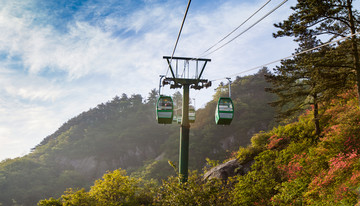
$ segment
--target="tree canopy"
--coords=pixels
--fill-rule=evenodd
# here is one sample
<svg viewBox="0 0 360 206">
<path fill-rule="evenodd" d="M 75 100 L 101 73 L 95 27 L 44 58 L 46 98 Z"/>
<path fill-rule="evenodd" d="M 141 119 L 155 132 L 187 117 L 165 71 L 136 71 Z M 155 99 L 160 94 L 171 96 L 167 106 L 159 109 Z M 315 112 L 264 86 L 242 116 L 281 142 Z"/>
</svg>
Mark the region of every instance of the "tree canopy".
<svg viewBox="0 0 360 206">
<path fill-rule="evenodd" d="M 279 30 L 273 34 L 274 38 L 287 36 L 294 37 L 294 41 L 300 42 L 300 47 L 304 47 L 301 44 L 311 37 L 317 37 L 319 42 L 330 42 L 336 38 L 351 35 L 350 40 L 350 52 L 343 53 L 344 57 L 349 54 L 351 57 L 351 64 L 349 65 L 355 73 L 351 71 L 347 74 L 351 75 L 355 74 L 352 80 L 357 83 L 358 90 L 358 94 L 360 94 L 360 67 L 358 47 L 358 39 L 356 33 L 359 29 L 360 21 L 360 17 L 358 11 L 354 8 L 354 4 L 352 0 L 329 0 L 325 1 L 311 0 L 298 0 L 296 6 L 290 8 L 295 12 L 289 16 L 288 19 L 275 25 Z"/>
</svg>

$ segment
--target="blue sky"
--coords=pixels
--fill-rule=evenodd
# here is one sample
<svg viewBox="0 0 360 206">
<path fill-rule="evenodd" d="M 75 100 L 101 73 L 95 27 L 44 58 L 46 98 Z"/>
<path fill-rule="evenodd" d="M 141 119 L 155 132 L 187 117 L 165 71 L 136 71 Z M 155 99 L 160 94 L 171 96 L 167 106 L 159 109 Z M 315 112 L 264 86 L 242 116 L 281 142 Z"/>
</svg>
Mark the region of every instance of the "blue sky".
<svg viewBox="0 0 360 206">
<path fill-rule="evenodd" d="M 66 121 L 82 112 L 122 94 L 140 94 L 145 98 L 152 88 L 158 88 L 159 75 L 166 73 L 166 61 L 161 57 L 171 55 L 188 0 L 27 0 L 2 0 L 0 6 L 0 160 L 25 155 L 44 138 L 54 132 Z M 290 55 L 296 46 L 289 38 L 272 39 L 272 34 L 275 30 L 273 24 L 285 19 L 292 11 L 288 8 L 296 2 L 291 0 L 246 33 L 220 50 L 206 57 L 212 59 L 204 73 L 204 78 L 211 79 L 228 76 Z M 193 0 L 188 14 L 175 56 L 186 56 L 195 57 L 203 52 L 235 28 L 267 1 L 265 0 Z M 202 107 L 211 99 L 215 88 L 220 82 L 214 82 L 212 88 L 191 92 L 191 98 L 196 97 L 196 107 Z M 274 0 L 250 22 L 239 29 L 237 34 L 268 12 L 283 0 Z M 170 94 L 176 91 L 166 87 L 163 92 Z"/>
</svg>

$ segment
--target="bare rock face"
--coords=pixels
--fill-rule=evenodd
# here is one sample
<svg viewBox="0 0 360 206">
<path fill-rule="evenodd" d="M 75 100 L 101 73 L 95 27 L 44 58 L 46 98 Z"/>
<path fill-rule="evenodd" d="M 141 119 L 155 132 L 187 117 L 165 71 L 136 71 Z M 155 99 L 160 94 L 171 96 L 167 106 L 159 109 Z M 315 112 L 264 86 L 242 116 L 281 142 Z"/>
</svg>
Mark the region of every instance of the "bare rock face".
<svg viewBox="0 0 360 206">
<path fill-rule="evenodd" d="M 241 164 L 236 160 L 238 159 L 235 159 L 219 165 L 206 172 L 204 176 L 204 180 L 208 180 L 214 178 L 216 178 L 221 179 L 225 181 L 230 177 L 232 177 L 236 175 L 244 175 L 250 171 L 253 161 L 248 162 L 243 164 Z"/>
</svg>

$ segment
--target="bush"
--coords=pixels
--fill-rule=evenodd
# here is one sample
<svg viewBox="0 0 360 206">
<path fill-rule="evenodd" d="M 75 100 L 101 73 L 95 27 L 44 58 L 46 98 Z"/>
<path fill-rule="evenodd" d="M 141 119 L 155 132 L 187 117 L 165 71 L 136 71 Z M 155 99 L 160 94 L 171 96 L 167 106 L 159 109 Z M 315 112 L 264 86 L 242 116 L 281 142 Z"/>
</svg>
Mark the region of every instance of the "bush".
<svg viewBox="0 0 360 206">
<path fill-rule="evenodd" d="M 231 190 L 231 180 L 225 183 L 218 179 L 214 179 L 206 181 L 202 180 L 202 177 L 195 171 L 190 174 L 187 183 L 180 183 L 180 177 L 171 177 L 164 181 L 158 192 L 158 194 L 155 198 L 154 203 L 156 205 L 197 205 L 201 206 L 222 205 L 230 205 L 229 197 L 229 193 Z"/>
<path fill-rule="evenodd" d="M 84 189 L 76 190 L 69 188 L 62 197 L 58 200 L 51 198 L 48 200 L 42 200 L 37 204 L 43 206 L 57 205 L 70 206 L 109 206 L 132 205 L 148 205 L 152 203 L 153 191 L 152 187 L 146 184 L 142 184 L 142 180 L 126 176 L 126 171 L 119 169 L 112 172 L 109 172 L 104 175 L 102 179 L 96 180 L 94 186 L 93 185 L 88 193 Z"/>
</svg>

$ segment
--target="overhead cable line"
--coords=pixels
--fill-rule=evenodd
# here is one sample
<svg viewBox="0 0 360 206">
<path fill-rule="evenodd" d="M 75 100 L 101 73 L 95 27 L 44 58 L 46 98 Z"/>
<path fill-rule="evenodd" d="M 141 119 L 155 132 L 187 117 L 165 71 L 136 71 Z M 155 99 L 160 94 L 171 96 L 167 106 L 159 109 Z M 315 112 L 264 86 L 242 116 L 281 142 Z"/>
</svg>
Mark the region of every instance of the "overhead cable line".
<svg viewBox="0 0 360 206">
<path fill-rule="evenodd" d="M 249 27 L 239 34 L 230 40 L 219 47 L 212 51 L 207 54 L 202 55 L 201 57 L 207 56 L 217 51 L 230 43 L 243 34 L 249 30 L 264 19 L 279 8 L 289 0 L 285 0 L 282 2 L 269 12 Z"/>
<path fill-rule="evenodd" d="M 279 59 L 262 65 L 260 66 L 255 67 L 241 72 L 230 75 L 227 76 L 222 78 L 211 80 L 212 81 L 218 81 L 224 79 L 228 78 L 226 77 L 236 76 L 253 70 L 265 67 L 265 66 L 287 59 L 303 54 L 316 49 L 326 46 L 330 44 L 338 42 L 345 39 L 350 38 L 356 35 L 360 34 L 360 32 L 359 32 L 346 36 L 337 40 L 332 41 L 318 46 L 312 48 L 295 54 Z"/>
<path fill-rule="evenodd" d="M 181 33 L 185 22 L 188 11 L 190 6 L 191 0 L 189 0 L 187 6 L 183 19 L 179 32 L 177 38 L 173 51 L 171 56 L 170 63 L 171 65 L 172 59 L 176 50 L 177 45 L 180 38 Z M 168 68 L 165 76 L 167 76 L 169 70 L 169 66 Z"/>
<path fill-rule="evenodd" d="M 203 55 L 204 54 L 216 46 L 227 38 L 237 30 L 249 20 L 260 11 L 272 0 L 269 0 L 255 12 L 243 22 L 237 27 L 232 31 L 220 40 L 212 46 L 206 50 L 200 55 L 199 56 Z"/>
</svg>

